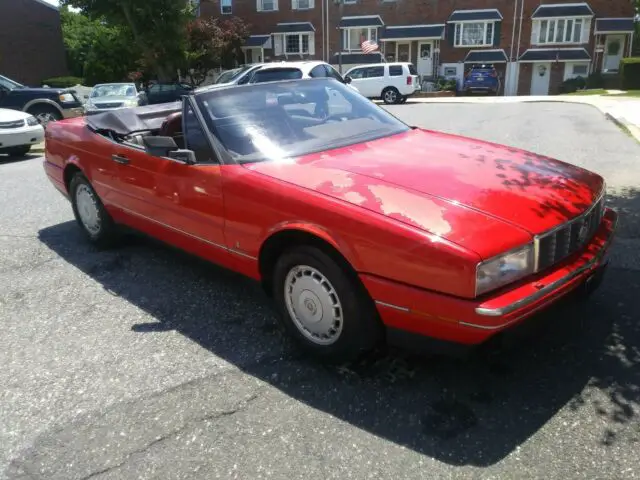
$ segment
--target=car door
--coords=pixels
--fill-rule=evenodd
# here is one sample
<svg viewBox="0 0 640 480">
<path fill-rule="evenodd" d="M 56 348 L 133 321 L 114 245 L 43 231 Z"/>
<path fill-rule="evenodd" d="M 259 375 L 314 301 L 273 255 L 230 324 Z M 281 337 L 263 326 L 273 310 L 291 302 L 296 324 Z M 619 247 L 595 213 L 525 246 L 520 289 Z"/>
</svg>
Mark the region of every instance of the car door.
<svg viewBox="0 0 640 480">
<path fill-rule="evenodd" d="M 183 129 L 186 148 L 194 150 L 198 162 L 193 165 L 165 157 L 152 156 L 143 149 L 120 144 L 114 153 L 114 160 L 118 165 L 115 183 L 115 203 L 131 217 L 138 219 L 135 226 L 156 236 L 159 228 L 166 236 L 165 240 L 188 250 L 193 250 L 189 245 L 199 248 L 213 247 L 213 255 L 204 255 L 215 261 L 220 261 L 226 255 L 223 232 L 224 223 L 221 172 L 220 165 L 215 156 L 187 98 L 183 106 Z"/>
</svg>

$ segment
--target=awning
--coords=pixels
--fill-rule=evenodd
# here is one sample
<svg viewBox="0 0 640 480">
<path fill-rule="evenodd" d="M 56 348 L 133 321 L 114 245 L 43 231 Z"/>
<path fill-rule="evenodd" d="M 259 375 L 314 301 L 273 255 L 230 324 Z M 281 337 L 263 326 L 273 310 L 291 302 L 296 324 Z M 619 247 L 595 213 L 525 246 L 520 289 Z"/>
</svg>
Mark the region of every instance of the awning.
<svg viewBox="0 0 640 480">
<path fill-rule="evenodd" d="M 594 15 L 594 13 L 590 6 L 585 2 L 581 3 L 565 4 L 553 4 L 539 5 L 532 15 L 533 20 L 534 19 L 561 17 L 589 17 Z"/>
<path fill-rule="evenodd" d="M 504 50 L 502 49 L 498 49 L 494 50 L 471 50 L 465 58 L 464 63 L 506 63 L 508 59 Z"/>
<path fill-rule="evenodd" d="M 519 60 L 521 62 L 553 62 L 557 60 L 561 62 L 572 61 L 588 61 L 592 59 L 586 49 L 582 48 L 567 48 L 565 49 L 527 49 L 522 55 Z"/>
<path fill-rule="evenodd" d="M 381 41 L 410 40 L 419 39 L 440 39 L 444 38 L 445 24 L 433 24 L 431 25 L 419 25 L 397 26 L 388 26 L 383 29 L 379 39 Z"/>
<path fill-rule="evenodd" d="M 315 30 L 313 26 L 310 22 L 302 22 L 298 23 L 277 23 L 274 33 L 305 33 L 314 32 Z"/>
<path fill-rule="evenodd" d="M 594 34 L 611 33 L 634 33 L 634 18 L 601 18 L 596 20 Z"/>
<path fill-rule="evenodd" d="M 253 47 L 268 48 L 267 45 L 271 39 L 271 35 L 250 35 L 246 40 L 243 47 L 251 48 Z"/>
<path fill-rule="evenodd" d="M 449 16 L 448 22 L 456 22 L 479 21 L 501 21 L 503 18 L 502 14 L 496 9 L 484 9 L 480 10 L 456 10 Z"/>
<path fill-rule="evenodd" d="M 378 52 L 369 54 L 351 53 L 342 53 L 342 64 L 368 64 L 383 63 L 384 61 L 382 54 Z M 338 64 L 339 62 L 338 53 L 335 53 L 333 57 L 333 64 Z"/>
<path fill-rule="evenodd" d="M 379 27 L 384 25 L 384 23 L 379 15 L 371 15 L 367 16 L 352 16 L 342 17 L 339 24 L 339 28 L 366 27 Z"/>
</svg>

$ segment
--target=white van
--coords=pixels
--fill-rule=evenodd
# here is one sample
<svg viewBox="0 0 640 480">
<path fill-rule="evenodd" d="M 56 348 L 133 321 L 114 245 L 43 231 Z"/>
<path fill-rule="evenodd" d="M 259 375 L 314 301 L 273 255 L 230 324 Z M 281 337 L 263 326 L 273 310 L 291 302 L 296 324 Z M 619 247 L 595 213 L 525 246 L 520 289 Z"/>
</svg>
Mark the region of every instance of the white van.
<svg viewBox="0 0 640 480">
<path fill-rule="evenodd" d="M 348 70 L 345 75 L 345 80 L 348 76 L 353 84 L 363 96 L 370 98 L 380 98 L 387 104 L 394 104 L 406 102 L 407 98 L 416 92 L 420 90 L 419 78 L 415 67 L 412 63 L 406 62 L 394 62 L 390 63 L 371 64 L 354 67 Z"/>
</svg>

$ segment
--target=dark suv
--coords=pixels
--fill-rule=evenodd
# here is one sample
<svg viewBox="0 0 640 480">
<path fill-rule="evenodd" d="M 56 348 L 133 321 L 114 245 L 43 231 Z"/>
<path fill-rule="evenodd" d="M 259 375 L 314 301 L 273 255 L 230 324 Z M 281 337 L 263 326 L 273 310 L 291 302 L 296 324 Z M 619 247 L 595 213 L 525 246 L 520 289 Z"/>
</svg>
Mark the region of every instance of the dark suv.
<svg viewBox="0 0 640 480">
<path fill-rule="evenodd" d="M 497 71 L 493 64 L 474 64 L 466 71 L 463 86 L 463 92 L 466 94 L 477 92 L 483 92 L 489 94 L 497 95 L 499 92 L 501 84 L 499 76 Z"/>
<path fill-rule="evenodd" d="M 25 86 L 0 74 L 0 108 L 19 110 L 26 112 L 36 117 L 41 124 L 45 125 L 49 122 L 82 115 L 84 111 L 82 104 L 72 89 L 50 88 L 33 88 Z"/>
</svg>

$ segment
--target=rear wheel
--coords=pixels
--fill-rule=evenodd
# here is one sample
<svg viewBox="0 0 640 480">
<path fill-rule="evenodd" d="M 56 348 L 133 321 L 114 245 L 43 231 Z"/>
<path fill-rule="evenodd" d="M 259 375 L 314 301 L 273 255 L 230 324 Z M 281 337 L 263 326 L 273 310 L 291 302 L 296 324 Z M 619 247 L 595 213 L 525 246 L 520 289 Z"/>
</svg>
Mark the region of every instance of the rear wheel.
<svg viewBox="0 0 640 480">
<path fill-rule="evenodd" d="M 29 152 L 31 149 L 31 145 L 21 145 L 23 146 L 19 146 L 8 148 L 7 152 L 9 156 L 15 156 L 19 157 L 26 156 Z"/>
<path fill-rule="evenodd" d="M 374 304 L 356 275 L 344 268 L 331 256 L 316 247 L 300 246 L 287 251 L 278 259 L 274 271 L 273 281 L 274 297 L 279 310 L 282 324 L 301 349 L 307 353 L 326 361 L 335 362 L 351 360 L 374 347 L 382 337 L 382 326 L 378 318 Z"/>
<path fill-rule="evenodd" d="M 111 217 L 105 209 L 97 194 L 85 176 L 81 173 L 76 173 L 71 181 L 69 190 L 71 199 L 72 207 L 76 221 L 81 227 L 91 243 L 101 248 L 106 248 L 112 246 L 115 242 L 117 238 L 116 226 Z"/>
<path fill-rule="evenodd" d="M 399 103 L 399 100 L 401 96 L 398 90 L 394 87 L 386 87 L 382 92 L 382 98 L 385 104 L 395 104 Z"/>
<path fill-rule="evenodd" d="M 404 104 L 404 102 L 405 104 L 408 98 L 408 96 L 402 96 L 401 95 L 400 100 L 398 103 Z"/>
</svg>

